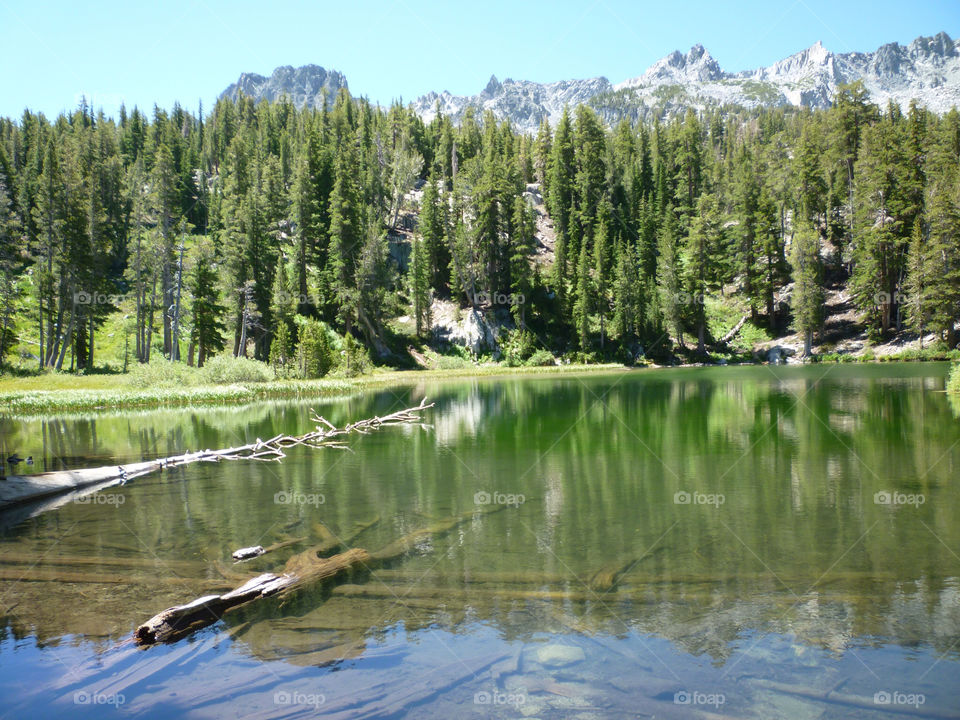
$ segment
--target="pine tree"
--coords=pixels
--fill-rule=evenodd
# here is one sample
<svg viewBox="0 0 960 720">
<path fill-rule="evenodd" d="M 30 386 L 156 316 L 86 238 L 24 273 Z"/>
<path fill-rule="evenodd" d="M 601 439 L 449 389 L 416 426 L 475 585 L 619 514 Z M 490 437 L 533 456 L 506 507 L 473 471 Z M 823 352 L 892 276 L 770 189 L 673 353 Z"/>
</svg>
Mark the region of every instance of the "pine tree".
<svg viewBox="0 0 960 720">
<path fill-rule="evenodd" d="M 337 159 L 334 187 L 330 197 L 330 241 L 327 271 L 331 296 L 327 301 L 334 309 L 337 317 L 348 333 L 356 319 L 358 295 L 356 291 L 355 270 L 356 261 L 363 240 L 362 211 L 356 154 L 352 138 L 345 138 Z"/>
<path fill-rule="evenodd" d="M 672 205 L 667 205 L 658 237 L 658 248 L 657 273 L 661 311 L 665 326 L 673 331 L 679 344 L 683 346 L 683 333 L 682 322 L 683 310 L 681 276 L 681 269 L 677 243 L 677 223 Z"/>
<path fill-rule="evenodd" d="M 272 338 L 269 359 L 270 364 L 278 371 L 283 371 L 288 365 L 291 359 L 291 351 L 292 341 L 288 323 L 281 321 L 277 326 Z"/>
<path fill-rule="evenodd" d="M 450 288 L 450 255 L 445 236 L 446 232 L 444 212 L 438 190 L 439 180 L 435 172 L 431 172 L 423 191 L 419 221 L 420 232 L 425 244 L 429 266 L 430 284 L 439 292 L 446 294 Z"/>
<path fill-rule="evenodd" d="M 796 229 L 792 241 L 790 261 L 793 269 L 794 286 L 792 299 L 794 322 L 797 330 L 804 337 L 804 356 L 809 356 L 812 352 L 813 334 L 821 327 L 824 295 L 821 276 L 820 242 L 819 233 L 808 225 L 804 224 Z"/>
<path fill-rule="evenodd" d="M 432 326 L 431 307 L 432 294 L 430 284 L 430 255 L 425 238 L 419 237 L 412 240 L 413 245 L 409 277 L 409 291 L 417 336 L 421 336 L 428 332 Z"/>
<path fill-rule="evenodd" d="M 708 277 L 710 273 L 709 265 L 716 261 L 716 251 L 720 234 L 719 210 L 716 196 L 710 193 L 699 196 L 696 213 L 689 234 L 684 238 L 682 251 L 683 283 L 686 289 L 684 298 L 690 298 L 693 318 L 697 333 L 697 352 L 702 355 L 705 351 L 706 318 L 705 307 Z"/>
<path fill-rule="evenodd" d="M 914 223 L 907 263 L 906 295 L 904 299 L 909 327 L 919 335 L 921 349 L 923 345 L 923 338 L 931 305 L 935 299 L 930 296 L 930 283 L 935 269 L 925 241 L 922 218 L 918 216 Z"/>
<path fill-rule="evenodd" d="M 589 315 L 592 307 L 593 289 L 590 274 L 589 252 L 587 242 L 582 242 L 580 249 L 577 271 L 576 298 L 573 309 L 573 324 L 576 329 L 579 348 L 585 352 L 589 349 Z"/>
<path fill-rule="evenodd" d="M 192 318 L 192 326 L 191 339 L 198 349 L 198 367 L 202 367 L 210 355 L 223 350 L 225 346 L 224 334 L 226 327 L 222 319 L 226 308 L 220 304 L 217 289 L 217 273 L 214 263 L 214 250 L 208 243 L 201 243 L 196 246 L 193 269 L 187 284 L 192 300 L 191 310 Z"/>
<path fill-rule="evenodd" d="M 572 129 L 569 113 L 565 108 L 557 127 L 552 148 L 547 183 L 549 193 L 546 197 L 550 215 L 553 220 L 556 234 L 555 261 L 552 282 L 559 298 L 563 301 L 568 275 L 568 249 L 571 215 L 573 208 L 573 188 L 575 168 L 575 154 Z"/>
<path fill-rule="evenodd" d="M 609 202 L 605 200 L 599 207 L 597 225 L 594 235 L 593 257 L 594 287 L 595 293 L 594 302 L 599 317 L 600 335 L 600 346 L 601 350 L 605 347 L 606 335 L 606 327 L 605 322 L 610 308 L 608 295 L 610 287 L 611 251 L 611 223 L 612 209 Z"/>
</svg>

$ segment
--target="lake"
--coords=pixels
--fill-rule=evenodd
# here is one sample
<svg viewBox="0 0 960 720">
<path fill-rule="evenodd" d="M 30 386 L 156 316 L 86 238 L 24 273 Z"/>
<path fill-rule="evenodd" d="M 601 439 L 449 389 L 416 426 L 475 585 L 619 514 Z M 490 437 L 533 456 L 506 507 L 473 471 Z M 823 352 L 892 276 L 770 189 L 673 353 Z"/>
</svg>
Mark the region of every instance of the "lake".
<svg viewBox="0 0 960 720">
<path fill-rule="evenodd" d="M 0 717 L 102 717 L 665 718 L 763 718 L 960 717 L 960 425 L 945 394 L 946 364 L 700 368 L 430 382 L 341 400 L 25 419 L 0 419 L 5 448 L 37 458 L 37 469 L 115 464 L 311 430 L 311 407 L 336 425 L 432 400 L 426 428 L 406 426 L 348 438 L 350 450 L 294 448 L 281 463 L 231 462 L 192 465 L 137 479 L 31 518 L 25 511 L 0 517 Z M 165 608 L 229 589 L 334 535 L 348 546 L 375 550 L 419 529 L 456 517 L 452 530 L 421 537 L 409 554 L 383 569 L 231 610 L 219 621 L 171 644 L 137 647 L 130 640 L 134 627 Z M 229 556 L 240 547 L 299 541 L 237 566 Z"/>
</svg>

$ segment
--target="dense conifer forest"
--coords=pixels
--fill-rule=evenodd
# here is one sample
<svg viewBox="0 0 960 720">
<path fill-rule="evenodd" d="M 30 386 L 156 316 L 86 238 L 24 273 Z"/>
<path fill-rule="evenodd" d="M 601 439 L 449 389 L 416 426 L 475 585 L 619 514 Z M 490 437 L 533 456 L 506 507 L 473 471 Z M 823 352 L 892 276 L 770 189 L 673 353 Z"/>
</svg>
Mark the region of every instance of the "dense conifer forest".
<svg viewBox="0 0 960 720">
<path fill-rule="evenodd" d="M 751 326 L 776 335 L 798 331 L 811 350 L 823 325 L 825 292 L 845 291 L 874 339 L 931 332 L 952 349 L 960 313 L 960 114 L 934 115 L 917 106 L 877 108 L 858 84 L 843 87 L 829 110 L 732 108 L 658 123 L 609 127 L 586 105 L 568 109 L 557 126 L 527 136 L 489 115 L 468 114 L 458 127 L 441 115 L 428 124 L 399 103 L 383 109 L 341 91 L 323 110 L 300 110 L 288 102 L 219 101 L 209 114 L 155 108 L 150 116 L 134 108 L 112 119 L 85 106 L 52 120 L 26 110 L 19 119 L 0 119 L 0 358 L 8 363 L 26 346 L 34 368 L 95 369 L 102 326 L 112 314 L 126 313 L 131 357 L 143 363 L 162 357 L 200 365 L 221 352 L 252 357 L 306 377 L 322 376 L 344 357 L 402 366 L 410 342 L 430 342 L 434 298 L 483 311 L 511 329 L 503 341 L 522 360 L 537 351 L 589 361 L 705 355 L 720 340 L 708 321 L 709 307 L 738 302 Z M 398 334 L 395 318 L 412 318 L 411 335 Z"/>
</svg>

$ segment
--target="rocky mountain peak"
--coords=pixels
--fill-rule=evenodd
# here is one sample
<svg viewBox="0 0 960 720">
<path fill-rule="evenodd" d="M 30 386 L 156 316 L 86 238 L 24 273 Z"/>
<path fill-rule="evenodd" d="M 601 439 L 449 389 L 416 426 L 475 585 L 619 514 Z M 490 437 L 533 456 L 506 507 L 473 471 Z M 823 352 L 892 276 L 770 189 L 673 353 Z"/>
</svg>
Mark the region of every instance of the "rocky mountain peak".
<svg viewBox="0 0 960 720">
<path fill-rule="evenodd" d="M 472 97 L 430 92 L 411 103 L 415 111 L 428 123 L 439 111 L 456 123 L 470 106 L 479 116 L 488 109 L 498 118 L 510 120 L 519 130 L 534 133 L 543 119 L 555 125 L 565 108 L 584 103 L 593 106 L 606 122 L 671 117 L 692 108 L 698 110 L 734 105 L 746 107 L 800 105 L 818 108 L 828 108 L 840 84 L 861 80 L 874 103 L 884 107 L 890 100 L 905 107 L 914 99 L 934 112 L 944 112 L 960 104 L 960 43 L 942 32 L 929 37 L 918 37 L 906 46 L 891 42 L 872 52 L 832 53 L 820 41 L 769 66 L 732 73 L 725 72 L 702 44 L 694 44 L 686 54 L 676 50 L 651 65 L 643 74 L 613 86 L 605 77 L 544 83 L 508 79 L 502 82 L 493 74 L 482 91 Z M 222 94 L 234 98 L 240 92 L 257 99 L 273 100 L 285 96 L 300 106 L 321 107 L 324 95 L 331 104 L 339 89 L 348 87 L 344 75 L 312 64 L 298 68 L 278 67 L 269 78 L 246 72 Z"/>
<path fill-rule="evenodd" d="M 495 75 L 492 74 L 482 94 L 486 95 L 491 96 L 497 93 L 502 88 L 502 84 L 498 80 Z"/>
<path fill-rule="evenodd" d="M 676 50 L 655 63 L 644 73 L 643 78 L 653 81 L 673 80 L 678 82 L 718 80 L 724 73 L 717 62 L 701 44 L 695 44 L 686 55 Z"/>
<path fill-rule="evenodd" d="M 319 65 L 309 64 L 295 68 L 289 65 L 277 67 L 269 77 L 253 73 L 242 73 L 237 82 L 230 85 L 220 96 L 236 99 L 241 93 L 258 101 L 262 99 L 273 101 L 286 97 L 297 106 L 321 107 L 325 96 L 327 105 L 331 106 L 340 88 L 348 88 L 347 80 L 343 74 L 335 70 L 328 70 Z"/>
</svg>

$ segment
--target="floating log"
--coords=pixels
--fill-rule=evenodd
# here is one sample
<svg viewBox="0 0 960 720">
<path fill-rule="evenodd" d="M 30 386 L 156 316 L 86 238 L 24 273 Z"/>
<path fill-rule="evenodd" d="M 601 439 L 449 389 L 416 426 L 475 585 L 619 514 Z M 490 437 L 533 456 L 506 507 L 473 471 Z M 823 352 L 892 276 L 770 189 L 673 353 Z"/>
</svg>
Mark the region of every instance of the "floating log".
<svg viewBox="0 0 960 720">
<path fill-rule="evenodd" d="M 166 458 L 124 465 L 41 473 L 36 475 L 16 475 L 0 480 L 0 510 L 97 484 L 101 489 L 112 484 L 121 484 L 137 477 L 165 469 L 198 462 L 215 462 L 230 460 L 281 461 L 285 456 L 285 450 L 297 446 L 344 449 L 345 445 L 337 438 L 352 433 L 366 434 L 388 426 L 420 422 L 419 413 L 433 406 L 423 399 L 419 406 L 408 408 L 385 416 L 366 419 L 338 428 L 321 416 L 314 414 L 311 419 L 316 425 L 314 430 L 300 436 L 278 435 L 265 441 L 258 438 L 255 442 L 240 446 L 217 450 L 203 450 Z"/>
<path fill-rule="evenodd" d="M 29 502 L 98 484 L 102 489 L 161 469 L 161 461 L 149 461 L 124 465 L 65 471 L 54 471 L 31 475 L 12 475 L 0 480 L 0 510 L 23 503 Z"/>
</svg>

